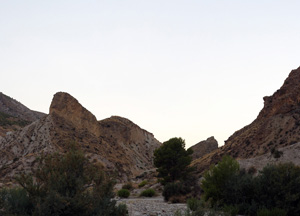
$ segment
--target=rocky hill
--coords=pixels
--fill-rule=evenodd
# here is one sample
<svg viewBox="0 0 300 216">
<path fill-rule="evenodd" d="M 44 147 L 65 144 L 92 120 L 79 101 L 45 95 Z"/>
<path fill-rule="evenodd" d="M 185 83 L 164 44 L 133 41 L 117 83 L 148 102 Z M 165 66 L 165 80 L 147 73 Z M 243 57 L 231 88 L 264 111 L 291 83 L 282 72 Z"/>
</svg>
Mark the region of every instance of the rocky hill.
<svg viewBox="0 0 300 216">
<path fill-rule="evenodd" d="M 218 149 L 218 143 L 216 139 L 212 136 L 213 137 L 210 137 L 206 140 L 200 142 L 196 144 L 191 147 L 190 147 L 193 151 L 193 152 L 192 156 L 193 160 L 198 159 L 211 152 L 217 149 Z"/>
<path fill-rule="evenodd" d="M 0 92 L 0 136 L 5 136 L 7 132 L 16 130 L 21 128 L 45 116 L 45 114 L 40 112 L 33 111 L 28 108 L 19 102 L 8 96 Z"/>
<path fill-rule="evenodd" d="M 269 152 L 265 154 L 251 158 L 247 159 L 239 159 L 238 161 L 240 165 L 240 168 L 248 170 L 253 167 L 255 172 L 256 170 L 256 173 L 261 170 L 266 166 L 271 164 L 288 163 L 292 163 L 298 166 L 300 166 L 300 142 L 295 144 L 283 147 L 277 149 L 275 150 L 279 153 L 278 155 L 273 152 Z"/>
<path fill-rule="evenodd" d="M 235 158 L 250 158 L 270 152 L 273 148 L 280 148 L 286 146 L 290 146 L 300 141 L 300 67 L 298 69 L 291 71 L 288 77 L 285 81 L 282 87 L 271 96 L 267 97 L 264 97 L 264 106 L 256 119 L 249 125 L 237 131 L 226 141 L 224 146 L 207 155 L 200 159 L 194 161 L 194 163 L 198 168 L 200 172 L 209 167 L 210 164 L 215 163 L 225 154 L 231 155 Z"/>
<path fill-rule="evenodd" d="M 51 104 L 49 114 L 18 131 L 12 133 L 0 139 L 0 175 L 3 181 L 11 181 L 14 175 L 23 171 L 30 172 L 34 167 L 36 161 L 36 157 L 42 153 L 59 152 L 64 153 L 68 144 L 75 141 L 82 149 L 90 160 L 95 163 L 99 163 L 107 170 L 117 173 L 119 179 L 125 181 L 129 178 L 133 178 L 148 170 L 153 169 L 153 163 L 152 159 L 154 150 L 161 145 L 152 134 L 141 128 L 129 120 L 115 116 L 101 121 L 97 121 L 96 117 L 86 109 L 74 98 L 70 94 L 60 92 L 55 94 Z"/>
</svg>

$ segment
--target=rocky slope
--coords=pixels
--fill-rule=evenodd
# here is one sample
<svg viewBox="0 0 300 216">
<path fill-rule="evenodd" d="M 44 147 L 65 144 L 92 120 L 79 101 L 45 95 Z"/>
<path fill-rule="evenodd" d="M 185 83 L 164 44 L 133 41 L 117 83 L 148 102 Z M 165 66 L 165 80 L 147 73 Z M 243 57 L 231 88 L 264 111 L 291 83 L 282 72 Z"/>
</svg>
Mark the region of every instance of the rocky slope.
<svg viewBox="0 0 300 216">
<path fill-rule="evenodd" d="M 212 136 L 212 137 L 207 138 L 207 140 L 202 141 L 198 143 L 191 147 L 190 147 L 193 151 L 193 152 L 192 156 L 193 160 L 200 158 L 207 154 L 208 154 L 213 151 L 217 149 L 218 147 L 218 143 L 216 139 Z"/>
<path fill-rule="evenodd" d="M 291 72 L 281 88 L 269 97 L 264 97 L 264 107 L 261 111 L 256 119 L 249 125 L 236 132 L 226 141 L 224 146 L 207 155 L 200 159 L 194 161 L 194 163 L 198 168 L 200 172 L 209 167 L 210 164 L 215 163 L 225 154 L 229 154 L 235 158 L 249 158 L 264 154 L 275 148 L 279 148 L 292 145 L 300 141 L 300 68 L 292 71 Z"/>
<path fill-rule="evenodd" d="M 7 132 L 16 130 L 21 128 L 45 116 L 45 114 L 31 110 L 19 102 L 0 92 L 0 136 L 5 136 Z"/>
<path fill-rule="evenodd" d="M 119 179 L 125 181 L 129 178 L 133 178 L 150 169 L 154 169 L 152 160 L 153 152 L 160 144 L 151 133 L 146 131 L 127 119 L 115 116 L 101 121 L 97 121 L 96 117 L 86 109 L 74 98 L 69 94 L 60 92 L 54 95 L 49 114 L 41 119 L 36 121 L 22 129 L 0 139 L 0 176 L 7 181 L 11 181 L 14 175 L 23 171 L 31 171 L 34 167 L 36 157 L 42 153 L 57 152 L 66 152 L 66 146 L 71 142 L 76 142 L 83 150 L 88 158 L 95 163 L 100 163 L 106 169 L 117 173 Z"/>
<path fill-rule="evenodd" d="M 300 166 L 300 156 L 299 158 L 300 152 L 300 143 L 295 144 L 276 149 L 278 150 L 277 151 L 281 153 L 277 158 L 274 153 L 273 155 L 271 152 L 252 158 L 246 159 L 242 159 L 238 160 L 239 164 L 240 164 L 240 168 L 248 170 L 251 168 L 255 168 L 257 175 L 259 171 L 263 169 L 263 168 L 269 164 L 289 163 L 289 162 L 294 164 L 298 166 Z"/>
</svg>

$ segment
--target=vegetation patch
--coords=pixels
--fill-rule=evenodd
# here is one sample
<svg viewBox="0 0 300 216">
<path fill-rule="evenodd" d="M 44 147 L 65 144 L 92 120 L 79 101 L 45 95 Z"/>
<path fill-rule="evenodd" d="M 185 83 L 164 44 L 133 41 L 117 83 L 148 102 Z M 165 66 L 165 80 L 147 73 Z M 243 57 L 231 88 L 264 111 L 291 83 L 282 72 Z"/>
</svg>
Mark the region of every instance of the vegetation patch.
<svg viewBox="0 0 300 216">
<path fill-rule="evenodd" d="M 141 188 L 148 184 L 148 181 L 147 180 L 143 180 L 138 186 L 140 188 Z"/>
<path fill-rule="evenodd" d="M 118 191 L 117 194 L 119 197 L 124 198 L 128 198 L 130 194 L 130 191 L 127 189 L 122 189 Z"/>
<path fill-rule="evenodd" d="M 141 192 L 140 196 L 147 197 L 151 197 L 155 196 L 156 193 L 154 189 L 150 188 L 151 189 L 147 189 Z"/>
<path fill-rule="evenodd" d="M 29 124 L 30 123 L 29 121 L 21 120 L 18 119 L 10 115 L 6 114 L 2 112 L 0 112 L 0 125 L 3 126 L 8 126 L 17 125 L 21 127 L 23 127 Z"/>
</svg>

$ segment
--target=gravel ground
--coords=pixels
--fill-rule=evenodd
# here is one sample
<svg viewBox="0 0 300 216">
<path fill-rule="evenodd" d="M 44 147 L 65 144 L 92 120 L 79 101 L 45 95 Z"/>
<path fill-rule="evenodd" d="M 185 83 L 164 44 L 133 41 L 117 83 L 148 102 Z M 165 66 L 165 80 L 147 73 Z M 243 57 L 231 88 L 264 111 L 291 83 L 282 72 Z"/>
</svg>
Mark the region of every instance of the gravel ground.
<svg viewBox="0 0 300 216">
<path fill-rule="evenodd" d="M 118 200 L 118 203 L 125 203 L 127 206 L 129 214 L 129 216 L 174 216 L 175 212 L 178 211 L 184 212 L 187 209 L 186 204 L 169 204 L 164 201 L 163 197 L 157 197 L 153 198 L 136 198 L 122 199 Z"/>
</svg>

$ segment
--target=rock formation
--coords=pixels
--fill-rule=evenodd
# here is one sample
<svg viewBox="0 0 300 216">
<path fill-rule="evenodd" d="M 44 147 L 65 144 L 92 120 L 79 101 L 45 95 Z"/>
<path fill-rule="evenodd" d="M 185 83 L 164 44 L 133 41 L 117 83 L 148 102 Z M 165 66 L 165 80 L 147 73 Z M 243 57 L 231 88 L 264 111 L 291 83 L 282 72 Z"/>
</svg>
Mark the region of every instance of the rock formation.
<svg viewBox="0 0 300 216">
<path fill-rule="evenodd" d="M 200 158 L 209 153 L 217 149 L 218 147 L 218 143 L 216 139 L 212 136 L 212 137 L 207 138 L 207 140 L 202 141 L 198 143 L 191 147 L 190 147 L 193 151 L 193 152 L 192 156 L 193 160 Z"/>
<path fill-rule="evenodd" d="M 0 139 L 0 176 L 7 181 L 11 181 L 14 175 L 24 171 L 28 172 L 32 171 L 36 162 L 36 157 L 42 153 L 59 152 L 63 153 L 67 151 L 67 145 L 71 142 L 75 142 L 79 145 L 90 160 L 95 163 L 100 163 L 107 171 L 117 172 L 119 179 L 125 181 L 129 178 L 133 178 L 152 168 L 153 170 L 153 163 L 152 159 L 154 150 L 160 146 L 160 143 L 155 139 L 153 135 L 127 119 L 115 116 L 101 121 L 97 121 L 95 116 L 86 109 L 74 98 L 69 94 L 60 92 L 54 95 L 50 108 L 50 114 L 37 121 L 36 121 L 22 129 Z"/>
<path fill-rule="evenodd" d="M 45 116 L 45 114 L 31 110 L 19 102 L 11 98 L 0 92 L 0 136 L 5 136 L 7 132 L 19 129 Z"/>
<path fill-rule="evenodd" d="M 299 158 L 300 152 L 300 142 L 295 144 L 276 149 L 280 154 L 276 158 L 276 154 L 269 152 L 265 154 L 252 158 L 246 159 L 242 159 L 238 160 L 241 169 L 249 170 L 254 168 L 254 171 L 256 171 L 256 174 L 266 166 L 272 164 L 288 163 L 292 163 L 298 166 L 300 166 L 300 156 Z"/>
<path fill-rule="evenodd" d="M 249 125 L 237 131 L 226 141 L 224 146 L 207 155 L 200 159 L 194 161 L 194 164 L 198 166 L 200 172 L 209 167 L 210 164 L 215 163 L 220 160 L 221 157 L 226 154 L 233 156 L 235 158 L 249 158 L 264 154 L 275 148 L 280 148 L 286 146 L 290 146 L 300 141 L 300 66 L 298 69 L 291 71 L 291 72 L 281 88 L 269 97 L 264 97 L 264 107 L 259 114 L 257 118 Z"/>
</svg>

